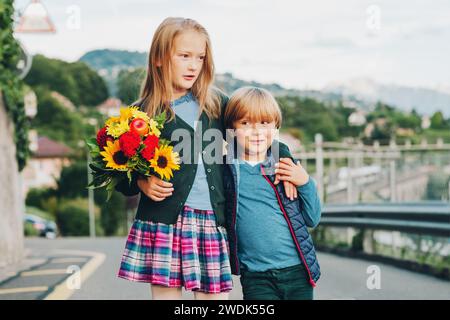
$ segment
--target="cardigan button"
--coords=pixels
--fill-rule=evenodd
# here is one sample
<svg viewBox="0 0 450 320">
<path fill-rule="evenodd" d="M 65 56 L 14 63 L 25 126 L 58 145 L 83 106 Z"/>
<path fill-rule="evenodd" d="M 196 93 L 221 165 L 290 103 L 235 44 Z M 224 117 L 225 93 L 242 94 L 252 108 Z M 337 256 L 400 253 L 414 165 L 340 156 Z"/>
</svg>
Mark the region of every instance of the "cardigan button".
<svg viewBox="0 0 450 320">
<path fill-rule="evenodd" d="M 212 185 L 210 189 L 212 190 L 215 190 L 215 187 L 213 186 Z"/>
<path fill-rule="evenodd" d="M 211 171 L 210 167 L 209 169 L 208 167 L 207 172 L 210 173 Z"/>
</svg>

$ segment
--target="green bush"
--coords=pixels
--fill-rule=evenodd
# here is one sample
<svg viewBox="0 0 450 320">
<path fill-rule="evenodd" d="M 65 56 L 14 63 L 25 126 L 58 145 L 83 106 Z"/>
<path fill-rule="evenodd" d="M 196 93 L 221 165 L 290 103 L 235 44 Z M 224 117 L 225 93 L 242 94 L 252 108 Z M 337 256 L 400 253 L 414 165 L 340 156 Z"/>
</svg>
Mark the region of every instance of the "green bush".
<svg viewBox="0 0 450 320">
<path fill-rule="evenodd" d="M 42 209 L 44 209 L 45 205 L 45 202 L 50 198 L 55 196 L 55 190 L 51 188 L 32 188 L 28 191 L 25 202 L 27 206 L 34 207 Z"/>
<path fill-rule="evenodd" d="M 123 196 L 116 192 L 114 192 L 109 201 L 104 203 L 101 209 L 101 225 L 104 231 L 106 236 L 112 236 L 117 235 L 117 232 L 120 226 L 126 225 L 126 219 L 125 200 Z"/>
<path fill-rule="evenodd" d="M 66 199 L 60 199 L 57 216 L 56 217 L 56 222 L 62 236 L 89 236 L 89 223 L 88 200 L 87 198 Z M 104 234 L 100 221 L 100 209 L 98 206 L 94 206 L 95 224 L 96 228 L 95 232 L 97 236 L 103 236 Z"/>
<path fill-rule="evenodd" d="M 28 237 L 34 237 L 39 236 L 39 231 L 34 228 L 32 224 L 27 222 L 27 223 L 24 224 L 24 235 Z"/>
<path fill-rule="evenodd" d="M 24 82 L 19 78 L 16 66 L 19 61 L 21 54 L 20 46 L 14 37 L 13 31 L 14 27 L 14 0 L 2 0 L 0 4 L 0 91 L 2 99 L 10 121 L 14 124 L 14 140 L 16 148 L 15 154 L 19 171 L 22 171 L 25 167 L 30 154 L 28 132 L 30 126 L 25 113 L 24 96 Z"/>
<path fill-rule="evenodd" d="M 57 224 L 59 229 L 62 236 L 89 236 L 89 220 L 88 213 L 87 209 L 80 208 L 74 205 L 67 205 L 57 213 Z"/>
<path fill-rule="evenodd" d="M 75 198 L 79 197 L 86 198 L 88 195 L 88 190 L 86 187 L 88 183 L 87 174 L 87 166 L 86 161 L 78 160 L 77 162 L 73 162 L 70 166 L 65 166 L 62 170 L 59 178 L 57 182 L 58 188 L 58 198 Z"/>
</svg>

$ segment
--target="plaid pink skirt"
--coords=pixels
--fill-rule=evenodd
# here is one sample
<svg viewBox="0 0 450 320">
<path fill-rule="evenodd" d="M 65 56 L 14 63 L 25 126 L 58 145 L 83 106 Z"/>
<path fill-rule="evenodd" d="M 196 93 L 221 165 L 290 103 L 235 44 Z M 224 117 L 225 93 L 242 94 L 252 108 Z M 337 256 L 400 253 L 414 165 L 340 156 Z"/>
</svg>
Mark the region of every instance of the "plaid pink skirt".
<svg viewBox="0 0 450 320">
<path fill-rule="evenodd" d="M 222 226 L 217 226 L 214 211 L 208 210 L 196 210 L 185 205 L 175 224 L 170 225 L 148 221 L 135 220 L 128 236 L 118 276 L 131 281 L 144 282 L 169 287 L 183 287 L 187 290 L 198 291 L 208 293 L 218 293 L 232 290 L 232 279 L 226 230 Z"/>
</svg>

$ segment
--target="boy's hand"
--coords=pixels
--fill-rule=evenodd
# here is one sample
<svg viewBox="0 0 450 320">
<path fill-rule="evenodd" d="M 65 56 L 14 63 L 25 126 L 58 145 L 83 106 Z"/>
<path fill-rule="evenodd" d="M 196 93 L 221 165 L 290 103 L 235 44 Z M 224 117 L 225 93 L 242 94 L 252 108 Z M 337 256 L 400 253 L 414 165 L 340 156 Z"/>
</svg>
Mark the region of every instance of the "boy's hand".
<svg viewBox="0 0 450 320">
<path fill-rule="evenodd" d="M 298 161 L 295 165 L 291 158 L 280 158 L 280 162 L 276 163 L 275 166 L 276 167 L 275 172 L 278 176 L 279 174 L 278 180 L 285 182 L 287 181 L 292 183 L 297 187 L 301 186 L 305 184 L 309 181 L 309 175 Z"/>
</svg>

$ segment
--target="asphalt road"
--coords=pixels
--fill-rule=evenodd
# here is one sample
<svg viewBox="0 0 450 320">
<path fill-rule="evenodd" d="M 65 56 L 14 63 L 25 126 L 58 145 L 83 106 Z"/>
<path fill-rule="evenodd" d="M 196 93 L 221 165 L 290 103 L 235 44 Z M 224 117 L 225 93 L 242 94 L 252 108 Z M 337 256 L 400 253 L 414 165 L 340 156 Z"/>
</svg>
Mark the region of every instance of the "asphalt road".
<svg viewBox="0 0 450 320">
<path fill-rule="evenodd" d="M 136 283 L 116 277 L 126 238 L 68 238 L 52 240 L 36 239 L 26 239 L 26 246 L 30 252 L 28 259 L 36 262 L 34 266 L 15 275 L 0 283 L 0 300 L 9 299 L 111 299 L 150 299 L 150 285 L 143 283 Z M 317 252 L 322 272 L 322 276 L 315 289 L 315 299 L 366 299 L 370 300 L 383 299 L 450 299 L 450 282 L 426 275 L 400 269 L 392 266 L 356 259 L 352 259 L 325 253 Z M 242 300 L 242 293 L 238 277 L 234 277 L 234 287 L 229 299 Z M 81 271 L 82 279 L 67 279 L 78 267 Z M 193 299 L 192 293 L 184 292 L 185 299 Z M 67 283 L 76 289 L 67 291 Z"/>
</svg>

